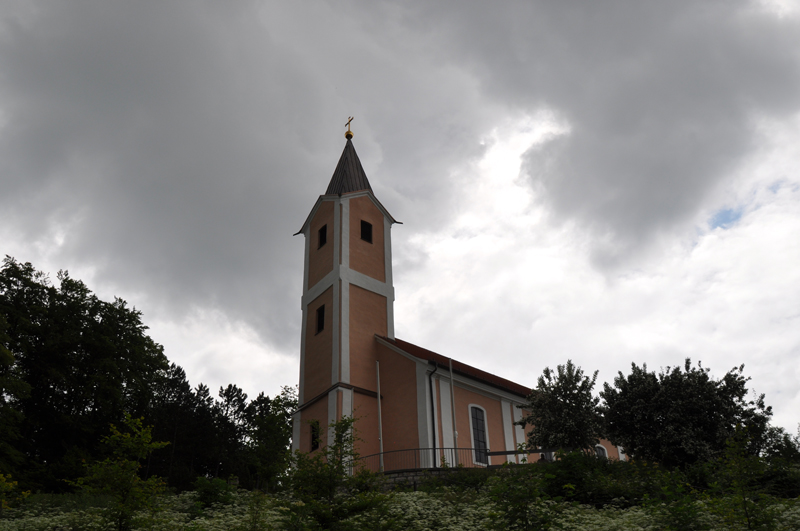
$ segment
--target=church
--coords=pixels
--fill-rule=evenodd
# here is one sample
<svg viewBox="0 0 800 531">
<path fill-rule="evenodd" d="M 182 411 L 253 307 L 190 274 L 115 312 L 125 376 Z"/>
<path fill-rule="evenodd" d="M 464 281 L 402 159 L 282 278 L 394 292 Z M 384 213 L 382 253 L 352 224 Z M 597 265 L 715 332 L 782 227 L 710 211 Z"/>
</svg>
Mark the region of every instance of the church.
<svg viewBox="0 0 800 531">
<path fill-rule="evenodd" d="M 353 135 L 348 126 L 346 144 L 325 193 L 319 197 L 298 233 L 305 237 L 302 306 L 302 328 L 298 410 L 294 415 L 293 449 L 312 453 L 332 440 L 327 425 L 345 416 L 354 417 L 358 437 L 357 450 L 372 470 L 392 470 L 443 466 L 487 466 L 519 461 L 523 456 L 514 453 L 525 440 L 525 430 L 519 424 L 530 388 L 395 337 L 394 330 L 391 229 L 398 222 L 374 194 L 352 142 Z M 607 440 L 597 446 L 598 455 L 619 459 L 623 454 Z"/>
</svg>

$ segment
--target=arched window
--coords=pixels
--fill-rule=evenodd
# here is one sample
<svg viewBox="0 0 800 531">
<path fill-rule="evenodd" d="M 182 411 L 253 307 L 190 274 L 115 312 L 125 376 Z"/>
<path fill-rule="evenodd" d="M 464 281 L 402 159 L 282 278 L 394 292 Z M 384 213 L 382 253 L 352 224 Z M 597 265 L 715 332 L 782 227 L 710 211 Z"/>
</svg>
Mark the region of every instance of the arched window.
<svg viewBox="0 0 800 531">
<path fill-rule="evenodd" d="M 595 450 L 597 457 L 606 458 L 608 458 L 608 454 L 607 451 L 604 446 L 603 446 L 599 444 L 595 446 Z"/>
<path fill-rule="evenodd" d="M 470 406 L 470 421 L 472 432 L 473 445 L 474 455 L 473 459 L 476 464 L 488 465 L 488 441 L 486 429 L 486 417 L 485 410 L 478 406 Z"/>
</svg>

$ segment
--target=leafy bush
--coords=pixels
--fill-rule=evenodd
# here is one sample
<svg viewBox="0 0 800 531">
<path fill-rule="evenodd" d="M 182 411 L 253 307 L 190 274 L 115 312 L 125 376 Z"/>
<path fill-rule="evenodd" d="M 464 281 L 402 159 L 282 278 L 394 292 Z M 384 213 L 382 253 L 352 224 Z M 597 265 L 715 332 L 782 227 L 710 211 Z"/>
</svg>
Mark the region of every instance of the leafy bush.
<svg viewBox="0 0 800 531">
<path fill-rule="evenodd" d="M 193 484 L 197 500 L 206 509 L 214 504 L 230 504 L 233 499 L 233 494 L 237 489 L 233 486 L 229 485 L 226 481 L 219 478 L 212 478 L 198 477 Z"/>
</svg>

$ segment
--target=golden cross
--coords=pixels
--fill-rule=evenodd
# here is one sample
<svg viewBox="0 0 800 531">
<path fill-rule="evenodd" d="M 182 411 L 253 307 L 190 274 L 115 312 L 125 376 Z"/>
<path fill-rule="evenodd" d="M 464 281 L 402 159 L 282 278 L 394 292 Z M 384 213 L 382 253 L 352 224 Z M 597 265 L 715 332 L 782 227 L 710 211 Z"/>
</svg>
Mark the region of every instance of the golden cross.
<svg viewBox="0 0 800 531">
<path fill-rule="evenodd" d="M 348 132 L 350 132 L 350 124 L 354 118 L 355 117 L 349 117 L 348 121 L 347 121 L 346 125 L 348 128 Z"/>
</svg>

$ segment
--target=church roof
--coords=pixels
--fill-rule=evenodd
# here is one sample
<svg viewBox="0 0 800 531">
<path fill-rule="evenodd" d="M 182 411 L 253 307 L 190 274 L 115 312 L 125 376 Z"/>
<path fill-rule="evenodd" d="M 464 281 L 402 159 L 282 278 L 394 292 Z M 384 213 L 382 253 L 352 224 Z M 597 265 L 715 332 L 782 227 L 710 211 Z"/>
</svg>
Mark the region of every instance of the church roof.
<svg viewBox="0 0 800 531">
<path fill-rule="evenodd" d="M 347 193 L 365 190 L 372 191 L 371 187 L 354 147 L 350 138 L 348 138 L 345 146 L 327 189 L 324 195 L 341 195 Z"/>
<path fill-rule="evenodd" d="M 525 398 L 531 394 L 532 390 L 524 386 L 453 359 L 452 362 L 453 372 L 462 375 L 517 395 Z M 388 337 L 378 336 L 383 340 L 394 345 L 406 353 L 418 358 L 431 362 L 435 362 L 443 368 L 449 369 L 450 358 L 399 339 L 389 339 Z"/>
</svg>

